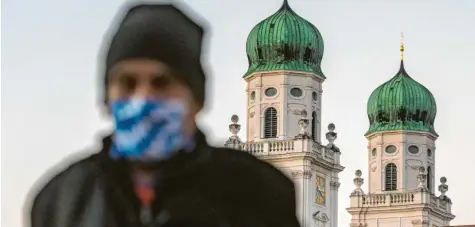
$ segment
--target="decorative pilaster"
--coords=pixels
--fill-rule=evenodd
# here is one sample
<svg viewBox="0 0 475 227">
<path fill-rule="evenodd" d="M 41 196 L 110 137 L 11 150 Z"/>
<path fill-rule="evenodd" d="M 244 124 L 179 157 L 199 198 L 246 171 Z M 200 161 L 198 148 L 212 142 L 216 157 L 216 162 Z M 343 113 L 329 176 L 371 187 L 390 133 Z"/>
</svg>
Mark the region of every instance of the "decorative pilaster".
<svg viewBox="0 0 475 227">
<path fill-rule="evenodd" d="M 367 227 L 367 224 L 365 223 L 359 223 L 353 222 L 355 223 L 350 223 L 350 227 Z"/>
<path fill-rule="evenodd" d="M 448 190 L 448 185 L 446 183 L 447 180 L 446 177 L 441 177 L 440 179 L 440 183 L 441 183 L 438 188 L 439 192 L 441 192 L 441 196 L 445 196 L 445 194 Z"/>
<path fill-rule="evenodd" d="M 327 138 L 328 143 L 326 146 L 326 148 L 333 152 L 340 152 L 340 150 L 334 143 L 334 142 L 337 138 L 337 133 L 334 131 L 336 127 L 335 128 L 335 124 L 331 123 L 328 126 L 328 132 L 324 135 L 326 135 L 326 140 Z"/>
<path fill-rule="evenodd" d="M 330 184 L 331 189 L 334 190 L 338 191 L 339 188 L 341 184 L 339 183 L 341 182 L 335 181 L 331 181 Z"/>
<path fill-rule="evenodd" d="M 309 120 L 307 117 L 307 112 L 306 110 L 302 110 L 300 111 L 299 112 L 300 117 L 301 116 L 298 122 L 299 128 L 300 126 L 300 131 L 298 135 L 294 138 L 299 139 L 309 139 L 310 137 L 310 136 L 307 131 L 308 126 L 309 124 Z"/>
<path fill-rule="evenodd" d="M 428 191 L 427 187 L 426 186 L 426 181 L 427 175 L 425 173 L 425 168 L 422 166 L 419 167 L 419 172 L 417 176 L 418 185 L 418 189 L 422 191 Z"/>
<path fill-rule="evenodd" d="M 411 221 L 411 224 L 415 227 L 429 227 L 429 220 L 428 220 L 424 218 L 425 219 L 415 219 Z"/>
<path fill-rule="evenodd" d="M 328 126 L 328 130 L 329 130 L 326 134 L 326 139 L 327 139 L 329 143 L 327 144 L 332 145 L 333 145 L 334 142 L 337 138 L 337 133 L 335 132 L 334 131 L 336 127 L 335 126 L 333 123 L 330 123 Z"/>
<path fill-rule="evenodd" d="M 447 180 L 446 177 L 441 177 L 440 179 L 440 183 L 441 183 L 438 187 L 438 189 L 441 194 L 439 197 L 441 199 L 447 202 L 451 202 L 450 198 L 446 195 L 446 193 L 448 190 L 448 185 L 446 184 Z"/>
<path fill-rule="evenodd" d="M 355 172 L 355 176 L 357 176 L 353 179 L 354 185 L 355 183 L 356 189 L 350 194 L 353 195 L 363 195 L 364 193 L 364 192 L 361 188 L 364 182 L 364 180 L 365 179 L 361 178 L 362 174 L 361 170 L 356 170 Z"/>
<path fill-rule="evenodd" d="M 229 138 L 225 143 L 225 147 L 229 148 L 238 149 L 240 150 L 242 147 L 242 142 L 238 135 L 239 132 L 241 128 L 241 126 L 242 125 L 238 124 L 239 120 L 239 117 L 236 115 L 232 115 L 231 120 L 232 123 L 229 126 L 229 131 L 231 132 L 231 136 Z"/>
<path fill-rule="evenodd" d="M 292 178 L 297 179 L 310 179 L 312 176 L 313 175 L 311 171 L 307 170 L 301 171 L 303 170 L 293 170 L 295 171 L 291 171 L 291 174 Z"/>
</svg>

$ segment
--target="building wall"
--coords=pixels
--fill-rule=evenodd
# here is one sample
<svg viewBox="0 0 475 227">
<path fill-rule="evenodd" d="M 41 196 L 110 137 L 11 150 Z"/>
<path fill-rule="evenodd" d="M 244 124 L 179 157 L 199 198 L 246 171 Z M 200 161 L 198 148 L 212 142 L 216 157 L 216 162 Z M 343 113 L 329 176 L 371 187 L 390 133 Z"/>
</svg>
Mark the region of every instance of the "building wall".
<svg viewBox="0 0 475 227">
<path fill-rule="evenodd" d="M 449 221 L 444 221 L 441 217 L 425 209 L 408 209 L 408 207 L 400 206 L 402 207 L 392 207 L 394 208 L 381 209 L 377 212 L 373 212 L 364 215 L 366 227 L 414 227 L 423 226 L 440 227 L 449 225 Z M 353 222 L 357 222 L 361 220 L 360 217 L 361 213 L 359 214 L 355 214 L 352 218 Z M 426 224 L 423 224 L 423 220 L 427 220 Z"/>
<path fill-rule="evenodd" d="M 338 182 L 338 174 L 312 163 L 308 160 L 302 159 L 278 159 L 268 161 L 294 180 L 296 193 L 297 215 L 302 224 L 301 225 L 306 227 L 323 226 L 316 222 L 313 216 L 319 210 L 317 217 L 327 222 L 325 226 L 329 227 L 338 226 L 338 189 L 331 186 L 331 182 Z M 317 177 L 325 178 L 325 204 L 321 205 L 316 202 L 316 183 Z"/>
<path fill-rule="evenodd" d="M 247 95 L 247 142 L 258 142 L 278 140 L 293 140 L 300 132 L 298 121 L 302 118 L 300 110 L 306 110 L 309 123 L 307 134 L 316 133 L 316 141 L 321 143 L 321 121 L 322 87 L 323 79 L 311 73 L 279 70 L 256 73 L 246 77 L 247 87 L 246 91 Z M 338 182 L 338 172 L 322 167 L 304 155 L 283 157 L 282 155 L 271 155 L 264 159 L 284 172 L 294 181 L 296 191 L 297 214 L 302 226 L 307 227 L 338 227 L 338 188 L 332 187 L 332 182 Z M 277 127 L 277 138 L 264 139 L 264 116 L 265 110 L 270 107 L 274 107 L 277 111 L 278 122 Z M 316 182 L 318 176 L 325 180 L 325 203 L 321 205 L 316 202 Z M 265 90 L 272 87 L 277 88 L 276 96 L 266 97 Z M 303 91 L 301 97 L 295 97 L 290 92 L 292 88 L 299 88 Z M 312 132 L 312 114 L 315 110 L 317 117 L 316 131 Z M 316 95 L 316 101 L 313 96 L 314 91 Z M 302 153 L 308 152 L 301 150 Z M 318 215 L 314 215 L 318 211 Z"/>
<path fill-rule="evenodd" d="M 256 73 L 246 78 L 247 84 L 247 141 L 261 141 L 264 137 L 264 112 L 267 108 L 272 107 L 276 108 L 278 118 L 277 137 L 280 139 L 293 139 L 299 132 L 298 121 L 301 117 L 293 112 L 297 110 L 305 109 L 310 120 L 313 111 L 316 111 L 319 123 L 321 122 L 321 99 L 322 89 L 321 87 L 323 80 L 310 73 L 306 73 L 282 71 L 268 71 L 270 72 Z M 265 90 L 272 87 L 277 88 L 277 94 L 272 97 L 268 97 L 264 94 Z M 294 88 L 300 88 L 303 92 L 302 97 L 295 97 L 290 94 L 290 90 Z M 317 94 L 317 100 L 313 101 L 312 94 L 315 90 Z M 318 125 L 317 133 L 321 131 L 321 124 Z M 317 134 L 317 141 L 320 141 L 321 134 Z M 255 97 L 253 101 L 251 97 L 254 91 Z"/>
<path fill-rule="evenodd" d="M 433 227 L 448 226 L 454 217 L 450 212 L 451 203 L 445 206 L 444 198 L 434 196 L 435 190 L 435 154 L 436 147 L 435 143 L 437 136 L 431 133 L 400 130 L 373 133 L 367 136 L 368 142 L 368 181 L 369 191 L 365 194 L 357 190 L 350 196 L 351 207 L 347 209 L 352 216 L 351 227 Z M 385 166 L 390 163 L 394 163 L 397 167 L 397 190 L 391 191 L 385 191 Z M 424 167 L 426 176 L 428 167 L 432 170 L 429 179 L 430 185 L 430 192 L 423 188 L 419 188 L 418 177 L 420 167 Z M 395 146 L 395 151 L 391 153 L 386 152 L 387 146 Z M 417 147 L 417 151 L 410 149 L 411 145 Z M 427 187 L 427 181 L 423 184 Z"/>
<path fill-rule="evenodd" d="M 387 164 L 394 163 L 397 167 L 397 191 L 404 192 L 416 189 L 418 185 L 417 176 L 419 172 L 419 167 L 422 166 L 427 170 L 430 165 L 431 172 L 430 176 L 431 192 L 434 192 L 435 154 L 435 143 L 436 137 L 430 133 L 422 132 L 392 131 L 388 132 L 375 133 L 368 137 L 368 167 L 369 179 L 368 181 L 370 193 L 379 193 L 384 192 L 385 176 L 385 168 Z M 385 151 L 390 144 L 396 147 L 396 152 L 390 154 Z M 418 153 L 414 154 L 408 151 L 410 146 L 415 146 L 419 149 Z"/>
</svg>

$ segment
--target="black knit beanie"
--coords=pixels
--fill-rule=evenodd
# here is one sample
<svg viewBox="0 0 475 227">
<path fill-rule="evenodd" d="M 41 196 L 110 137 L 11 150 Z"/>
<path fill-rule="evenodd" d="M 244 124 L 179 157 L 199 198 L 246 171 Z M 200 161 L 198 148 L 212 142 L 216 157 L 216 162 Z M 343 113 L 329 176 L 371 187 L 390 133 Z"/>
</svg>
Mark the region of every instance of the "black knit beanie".
<svg viewBox="0 0 475 227">
<path fill-rule="evenodd" d="M 201 63 L 201 52 L 204 29 L 188 17 L 181 11 L 171 4 L 153 5 L 141 4 L 130 8 L 109 43 L 106 56 L 105 69 L 105 77 L 104 102 L 108 102 L 107 92 L 108 80 L 107 76 L 110 69 L 118 62 L 126 59 L 139 58 L 143 58 L 162 61 L 170 66 L 176 73 L 191 89 L 195 99 L 199 103 L 204 104 L 205 98 L 205 86 L 206 78 Z"/>
</svg>

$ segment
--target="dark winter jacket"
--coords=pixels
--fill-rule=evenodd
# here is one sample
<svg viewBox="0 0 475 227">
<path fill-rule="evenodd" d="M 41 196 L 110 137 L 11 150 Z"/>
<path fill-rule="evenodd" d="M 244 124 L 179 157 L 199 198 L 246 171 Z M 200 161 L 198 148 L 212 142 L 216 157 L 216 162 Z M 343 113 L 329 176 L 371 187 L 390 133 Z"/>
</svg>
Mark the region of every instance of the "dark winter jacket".
<svg viewBox="0 0 475 227">
<path fill-rule="evenodd" d="M 157 198 L 152 206 L 154 220 L 151 226 L 192 227 L 225 227 L 299 227 L 295 212 L 296 205 L 293 182 L 274 167 L 245 152 L 222 148 L 215 148 L 208 145 L 203 134 L 198 132 L 196 149 L 192 152 L 179 154 L 167 161 L 154 166 L 159 172 L 160 177 L 156 189 Z M 33 201 L 30 220 L 33 227 L 143 227 L 139 220 L 140 203 L 134 192 L 130 176 L 130 163 L 125 160 L 113 160 L 109 158 L 110 136 L 103 139 L 103 147 L 101 151 L 73 164 L 55 176 L 40 190 Z"/>
</svg>

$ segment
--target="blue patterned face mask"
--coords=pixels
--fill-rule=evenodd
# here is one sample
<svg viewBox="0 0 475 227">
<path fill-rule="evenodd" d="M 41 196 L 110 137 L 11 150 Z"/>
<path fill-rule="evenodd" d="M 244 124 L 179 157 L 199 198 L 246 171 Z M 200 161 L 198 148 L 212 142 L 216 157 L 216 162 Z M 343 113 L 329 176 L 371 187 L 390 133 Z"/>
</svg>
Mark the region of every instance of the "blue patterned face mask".
<svg viewBox="0 0 475 227">
<path fill-rule="evenodd" d="M 154 99 L 140 98 L 128 98 L 114 101 L 111 105 L 112 112 L 115 122 L 116 130 L 113 136 L 113 144 L 111 154 L 113 158 L 125 157 L 129 159 L 141 161 L 155 161 L 169 158 L 178 151 L 189 146 L 193 141 L 189 135 L 185 132 L 184 119 L 188 111 L 184 102 L 177 100 Z"/>
</svg>

